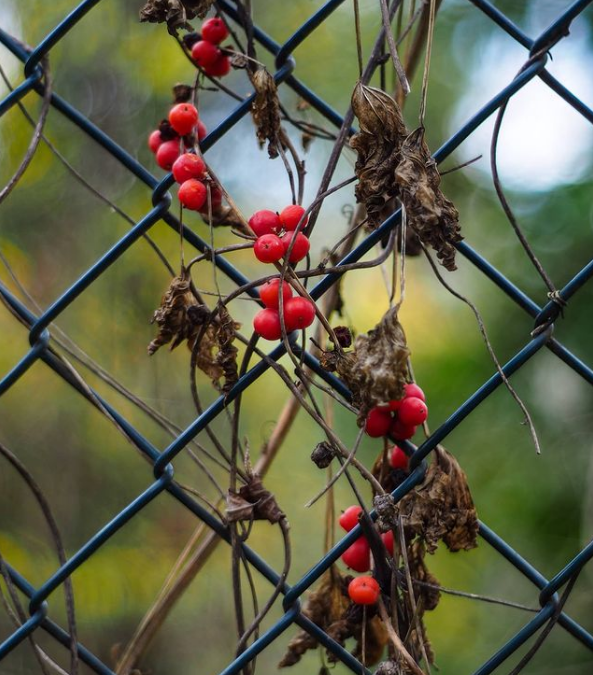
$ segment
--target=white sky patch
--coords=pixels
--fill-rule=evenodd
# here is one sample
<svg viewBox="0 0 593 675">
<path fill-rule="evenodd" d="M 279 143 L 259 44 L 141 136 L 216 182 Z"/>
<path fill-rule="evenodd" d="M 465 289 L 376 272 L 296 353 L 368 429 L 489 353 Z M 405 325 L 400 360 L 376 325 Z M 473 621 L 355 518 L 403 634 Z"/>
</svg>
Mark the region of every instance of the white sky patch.
<svg viewBox="0 0 593 675">
<path fill-rule="evenodd" d="M 525 191 L 546 191 L 558 185 L 576 183 L 589 176 L 592 166 L 593 126 L 537 77 L 511 99 L 506 111 L 498 143 L 498 168 L 504 187 Z M 497 34 L 475 51 L 475 65 L 470 75 L 466 94 L 461 97 L 451 123 L 451 133 L 458 129 L 492 97 L 510 83 L 528 56 L 526 50 L 504 35 Z M 554 61 L 548 62 L 548 69 L 559 81 L 591 107 L 593 103 L 593 84 L 590 65 L 593 59 L 586 34 L 573 34 L 553 50 Z M 490 181 L 490 145 L 495 116 L 493 115 L 461 145 L 458 151 L 463 162 L 482 153 L 483 157 L 470 171 L 480 181 Z"/>
</svg>

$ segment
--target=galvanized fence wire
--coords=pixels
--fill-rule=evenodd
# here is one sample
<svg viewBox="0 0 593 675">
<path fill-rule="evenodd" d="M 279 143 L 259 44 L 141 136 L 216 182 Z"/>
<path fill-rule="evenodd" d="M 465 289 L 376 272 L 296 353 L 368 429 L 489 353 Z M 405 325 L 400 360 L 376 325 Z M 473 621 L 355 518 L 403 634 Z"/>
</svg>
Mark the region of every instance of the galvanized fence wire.
<svg viewBox="0 0 593 675">
<path fill-rule="evenodd" d="M 71 635 L 50 618 L 50 596 L 64 581 L 131 519 L 166 491 L 229 544 L 230 536 L 225 524 L 173 482 L 175 457 L 242 392 L 271 366 L 262 359 L 242 376 L 227 396 L 218 398 L 163 450 L 156 448 L 97 392 L 85 389 L 49 348 L 51 323 L 158 221 L 163 220 L 176 232 L 181 225 L 171 211 L 171 198 L 168 192 L 174 181 L 170 174 L 159 181 L 134 158 L 58 94 L 52 91 L 50 105 L 106 150 L 151 190 L 153 208 L 40 315 L 34 315 L 1 283 L 0 292 L 9 308 L 29 327 L 30 350 L 0 381 L 0 397 L 38 361 L 42 361 L 88 399 L 100 405 L 116 422 L 132 442 L 153 464 L 154 482 L 98 531 L 37 589 L 8 563 L 6 567 L 14 585 L 29 599 L 29 617 L 0 644 L 0 661 L 40 627 L 68 649 Z M 486 0 L 469 1 L 525 49 L 529 65 L 433 154 L 439 164 L 453 152 L 472 132 L 536 76 L 593 125 L 593 111 L 545 69 L 555 44 L 567 38 L 570 24 L 592 1 L 580 0 L 569 5 L 546 30 L 534 39 L 523 33 L 510 19 Z M 593 386 L 593 370 L 552 336 L 554 322 L 571 299 L 593 275 L 593 259 L 541 307 L 464 241 L 456 246 L 459 252 L 534 320 L 534 330 L 523 348 L 502 367 L 508 378 L 545 347 Z M 538 589 L 540 610 L 474 674 L 490 674 L 554 616 L 561 627 L 593 652 L 593 636 L 561 609 L 559 594 L 593 556 L 593 542 L 586 546 L 551 579 L 546 578 L 484 523 L 480 523 L 480 536 Z M 368 672 L 361 663 L 301 612 L 300 598 L 361 534 L 359 525 L 343 537 L 321 560 L 293 585 L 282 584 L 284 615 L 221 672 L 225 675 L 237 673 L 294 623 L 305 630 L 355 673 Z M 275 57 L 275 83 L 291 88 L 332 124 L 340 129 L 345 119 L 298 79 L 296 62 L 291 53 L 345 0 L 329 0 L 281 45 L 255 26 L 254 39 Z M 24 63 L 24 79 L 0 103 L 1 116 L 31 91 L 44 95 L 43 60 L 57 43 L 101 0 L 84 0 L 30 52 L 0 28 L 0 42 Z M 488 380 L 415 450 L 409 476 L 393 493 L 396 502 L 422 481 L 426 470 L 425 460 L 437 445 L 503 382 L 498 372 Z M 338 264 L 339 268 L 357 261 L 400 222 L 401 212 L 397 210 Z M 252 97 L 241 102 L 201 143 L 204 153 L 250 111 Z M 242 544 L 246 561 L 273 585 L 279 584 L 280 575 L 246 544 Z M 312 354 L 298 352 L 306 364 L 346 399 L 350 395 L 343 382 L 321 368 Z M 79 658 L 97 674 L 113 675 L 113 671 L 82 644 L 78 644 Z M 213 256 L 218 269 L 239 286 L 250 281 L 222 255 Z M 320 298 L 341 276 L 339 270 L 325 275 L 310 292 L 314 299 Z M 201 252 L 209 251 L 211 245 L 182 225 L 184 239 Z M 217 4 L 231 22 L 242 23 L 232 0 L 219 0 Z M 276 362 L 286 351 L 281 344 L 270 351 L 269 357 Z M 257 299 L 257 290 L 248 291 Z"/>
</svg>

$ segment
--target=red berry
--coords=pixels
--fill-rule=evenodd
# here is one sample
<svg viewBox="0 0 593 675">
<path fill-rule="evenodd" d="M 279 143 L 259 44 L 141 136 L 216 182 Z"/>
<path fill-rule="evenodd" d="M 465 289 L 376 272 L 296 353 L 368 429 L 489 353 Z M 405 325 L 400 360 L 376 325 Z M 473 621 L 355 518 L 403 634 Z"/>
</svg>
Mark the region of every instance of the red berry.
<svg viewBox="0 0 593 675">
<path fill-rule="evenodd" d="M 198 118 L 197 126 L 197 130 L 198 140 L 201 141 L 207 136 L 208 132 L 206 127 L 204 123 L 199 119 Z"/>
<path fill-rule="evenodd" d="M 218 17 L 207 19 L 202 25 L 201 30 L 202 39 L 214 45 L 218 44 L 228 37 L 229 33 L 228 29 L 222 19 Z"/>
<path fill-rule="evenodd" d="M 393 556 L 394 548 L 394 542 L 393 531 L 389 530 L 388 532 L 381 534 L 381 538 L 386 549 L 391 556 Z"/>
<path fill-rule="evenodd" d="M 295 230 L 306 210 L 302 206 L 296 205 L 292 205 L 285 208 L 279 215 L 280 220 L 285 230 L 290 231 Z M 308 223 L 308 216 L 306 216 L 302 224 L 302 228 Z"/>
<path fill-rule="evenodd" d="M 279 305 L 279 289 L 280 279 L 275 278 L 266 282 L 259 290 L 261 300 L 267 308 L 278 309 Z M 283 300 L 285 304 L 292 296 L 293 294 L 291 287 L 287 282 L 282 282 L 282 290 Z"/>
<path fill-rule="evenodd" d="M 405 384 L 405 392 L 404 397 L 413 397 L 421 399 L 422 401 L 426 401 L 425 395 L 423 391 L 417 384 L 413 383 Z"/>
<path fill-rule="evenodd" d="M 281 226 L 279 218 L 275 212 L 268 210 L 261 210 L 256 212 L 255 212 L 249 220 L 249 225 L 257 237 L 259 237 L 265 234 L 275 234 L 280 230 Z"/>
<path fill-rule="evenodd" d="M 253 321 L 253 325 L 255 332 L 265 339 L 270 341 L 280 339 L 281 335 L 281 326 L 279 314 L 276 310 L 267 308 L 259 311 L 255 316 Z"/>
<path fill-rule="evenodd" d="M 282 241 L 285 255 L 292 241 L 294 241 L 289 259 L 290 262 L 295 263 L 305 258 L 309 251 L 310 245 L 308 238 L 300 232 L 295 235 L 289 231 L 282 237 Z"/>
<path fill-rule="evenodd" d="M 313 323 L 315 316 L 315 304 L 307 298 L 297 296 L 286 301 L 284 305 L 284 319 L 287 332 L 291 332 L 298 329 L 302 329 L 308 327 Z"/>
<path fill-rule="evenodd" d="M 173 175 L 176 181 L 181 184 L 191 178 L 204 178 L 206 170 L 206 166 L 202 158 L 195 154 L 189 153 L 185 153 L 180 155 L 173 165 L 172 168 Z"/>
<path fill-rule="evenodd" d="M 396 469 L 407 470 L 408 466 L 408 458 L 406 454 L 400 447 L 396 445 L 393 449 L 391 455 L 390 460 L 391 468 Z"/>
<path fill-rule="evenodd" d="M 259 261 L 266 263 L 273 263 L 278 261 L 282 258 L 284 251 L 281 239 L 276 234 L 265 234 L 257 239 L 254 245 L 254 254 Z"/>
<path fill-rule="evenodd" d="M 203 68 L 211 66 L 220 58 L 221 54 L 220 50 L 213 44 L 204 40 L 196 42 L 192 48 L 191 53 L 192 58 L 196 63 L 199 66 Z"/>
<path fill-rule="evenodd" d="M 399 399 L 401 400 L 393 400 L 389 402 L 388 407 L 390 411 L 394 412 L 398 410 L 401 404 L 403 399 Z"/>
<path fill-rule="evenodd" d="M 388 433 L 392 422 L 391 414 L 387 411 L 383 410 L 379 407 L 375 407 L 370 410 L 365 421 L 365 430 L 368 435 L 374 438 L 383 437 Z"/>
<path fill-rule="evenodd" d="M 198 111 L 192 104 L 186 103 L 181 103 L 174 106 L 169 113 L 169 122 L 175 131 L 182 136 L 189 134 L 196 125 L 198 120 Z"/>
<path fill-rule="evenodd" d="M 361 512 L 362 514 L 362 507 L 358 505 L 354 505 L 347 508 L 342 514 L 339 519 L 339 524 L 344 530 L 348 532 L 354 528 L 358 523 L 358 517 Z"/>
<path fill-rule="evenodd" d="M 396 440 L 407 440 L 411 438 L 415 435 L 416 431 L 416 426 L 412 426 L 403 424 L 400 419 L 395 419 L 391 425 L 389 432 Z"/>
<path fill-rule="evenodd" d="M 341 558 L 346 566 L 358 572 L 367 572 L 370 568 L 370 547 L 368 542 L 364 537 L 360 537 L 342 554 Z"/>
<path fill-rule="evenodd" d="M 398 411 L 398 416 L 402 423 L 410 426 L 422 424 L 428 418 L 428 410 L 426 404 L 420 398 L 412 397 L 406 397 L 402 403 Z"/>
<path fill-rule="evenodd" d="M 173 164 L 180 155 L 179 140 L 175 138 L 175 140 L 166 141 L 162 143 L 157 150 L 155 156 L 157 164 L 163 169 L 167 170 L 171 170 Z"/>
<path fill-rule="evenodd" d="M 380 592 L 380 588 L 378 583 L 373 577 L 367 576 L 363 576 L 352 579 L 348 587 L 348 594 L 350 598 L 354 603 L 364 605 L 371 605 L 376 603 L 379 598 Z"/>
<path fill-rule="evenodd" d="M 152 152 L 155 153 L 164 141 L 163 140 L 161 134 L 159 130 L 155 130 L 149 135 L 148 144 L 149 147 Z"/>
<path fill-rule="evenodd" d="M 179 200 L 187 209 L 199 211 L 205 203 L 207 198 L 207 190 L 205 185 L 201 182 L 193 178 L 185 181 L 180 187 L 178 193 Z"/>
<path fill-rule="evenodd" d="M 229 57 L 225 55 L 221 55 L 218 60 L 217 60 L 212 64 L 203 68 L 205 73 L 212 77 L 221 77 L 225 76 L 230 72 L 231 66 Z"/>
</svg>

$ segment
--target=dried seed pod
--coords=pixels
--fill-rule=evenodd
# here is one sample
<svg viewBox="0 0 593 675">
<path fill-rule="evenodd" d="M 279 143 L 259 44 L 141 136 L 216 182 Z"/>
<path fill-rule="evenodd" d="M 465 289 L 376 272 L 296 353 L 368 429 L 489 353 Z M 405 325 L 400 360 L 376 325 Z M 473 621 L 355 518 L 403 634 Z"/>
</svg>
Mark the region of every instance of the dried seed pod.
<svg viewBox="0 0 593 675">
<path fill-rule="evenodd" d="M 344 349 L 349 348 L 352 344 L 352 333 L 348 327 L 344 326 L 338 326 L 334 328 L 334 333 L 337 339 L 340 346 Z"/>
<path fill-rule="evenodd" d="M 393 496 L 388 493 L 376 495 L 372 501 L 378 516 L 377 524 L 381 532 L 386 532 L 397 527 L 397 511 Z"/>
<path fill-rule="evenodd" d="M 335 455 L 335 453 L 331 446 L 326 442 L 321 442 L 316 446 L 311 455 L 311 460 L 315 463 L 318 468 L 327 468 L 331 463 Z"/>
<path fill-rule="evenodd" d="M 177 83 L 173 88 L 173 102 L 176 104 L 181 103 L 185 103 L 190 101 L 193 95 L 193 89 L 191 85 L 181 83 Z"/>
<path fill-rule="evenodd" d="M 386 202 L 397 195 L 397 186 L 393 178 L 395 169 L 398 163 L 400 147 L 407 134 L 407 131 L 396 102 L 386 93 L 378 89 L 359 83 L 355 87 L 352 97 L 352 108 L 359 122 L 360 131 L 351 138 L 350 145 L 358 154 L 355 171 L 359 181 L 355 189 L 356 200 L 363 203 L 367 212 L 369 226 L 375 230 L 382 221 L 381 214 Z"/>
<path fill-rule="evenodd" d="M 424 139 L 424 128 L 420 127 L 411 133 L 405 140 L 401 148 L 401 159 L 395 171 L 395 178 L 399 187 L 399 197 L 405 208 L 408 222 L 423 243 L 430 246 L 437 252 L 437 256 L 445 268 L 451 271 L 456 270 L 454 244 L 462 240 L 459 224 L 459 213 L 451 201 L 446 198 L 440 189 L 440 175 Z"/>
</svg>

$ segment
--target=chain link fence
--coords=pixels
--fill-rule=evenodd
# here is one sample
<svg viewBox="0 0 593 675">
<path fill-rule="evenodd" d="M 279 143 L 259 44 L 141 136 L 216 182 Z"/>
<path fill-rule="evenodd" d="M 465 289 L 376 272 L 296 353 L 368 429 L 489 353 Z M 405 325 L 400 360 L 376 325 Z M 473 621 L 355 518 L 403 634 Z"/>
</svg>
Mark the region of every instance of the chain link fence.
<svg viewBox="0 0 593 675">
<path fill-rule="evenodd" d="M 68 578 L 146 506 L 167 492 L 229 544 L 230 534 L 224 523 L 173 481 L 175 459 L 199 433 L 271 366 L 262 360 L 245 372 L 227 395 L 218 398 L 163 450 L 155 447 L 97 392 L 89 392 L 62 364 L 50 347 L 50 325 L 132 246 L 160 220 L 178 232 L 181 224 L 172 212 L 169 191 L 174 181 L 170 174 L 159 181 L 119 145 L 53 90 L 50 105 L 76 126 L 78 131 L 99 144 L 152 191 L 153 208 L 42 313 L 34 315 L 2 284 L 0 292 L 13 313 L 29 326 L 30 350 L 0 381 L 0 397 L 40 360 L 115 421 L 131 441 L 153 464 L 154 482 L 92 536 L 39 587 L 34 587 L 7 561 L 5 566 L 14 585 L 29 601 L 29 615 L 0 645 L 0 661 L 40 628 L 68 649 L 72 637 L 51 618 L 51 596 Z M 586 9 L 591 0 L 580 0 L 560 11 L 556 20 L 535 39 L 523 33 L 505 14 L 485 0 L 467 2 L 468 11 L 480 11 L 525 49 L 526 67 L 485 106 L 474 114 L 433 156 L 439 164 L 494 113 L 534 78 L 538 78 L 593 125 L 593 111 L 545 69 L 556 45 L 569 37 L 570 23 Z M 593 556 L 592 541 L 550 579 L 546 578 L 484 523 L 480 523 L 479 535 L 534 586 L 541 609 L 474 674 L 492 673 L 551 620 L 593 652 L 593 636 L 563 610 L 574 577 Z M 502 367 L 507 378 L 545 347 L 588 383 L 593 385 L 593 370 L 553 337 L 554 322 L 593 274 L 593 260 L 577 272 L 560 291 L 541 306 L 510 281 L 464 241 L 456 249 L 534 320 L 534 331 L 525 345 Z M 282 584 L 284 615 L 221 671 L 225 675 L 236 674 L 293 624 L 306 630 L 354 673 L 368 672 L 361 663 L 301 612 L 301 597 L 360 535 L 359 526 L 346 535 L 294 585 Z M 283 45 L 255 26 L 254 39 L 276 59 L 274 78 L 278 86 L 291 88 L 338 129 L 345 119 L 298 78 L 298 65 L 291 53 L 314 34 L 317 27 L 341 5 L 344 0 L 329 0 L 294 32 Z M 24 63 L 22 81 L 0 103 L 1 116 L 32 91 L 44 97 L 44 61 L 53 48 L 101 0 L 84 0 L 30 51 L 0 28 L 0 42 Z M 427 459 L 438 444 L 503 383 L 498 372 L 485 383 L 413 452 L 410 475 L 392 494 L 397 502 L 424 479 Z M 338 264 L 338 268 L 356 262 L 400 222 L 401 213 L 398 209 Z M 202 149 L 206 151 L 251 110 L 252 96 L 243 101 L 203 140 Z M 281 575 L 253 550 L 243 543 L 245 559 L 275 587 Z M 324 370 L 312 354 L 302 352 L 303 362 L 347 399 L 350 394 L 342 382 Z M 214 257 L 218 270 L 240 287 L 250 281 L 221 254 Z M 104 675 L 114 675 L 110 668 L 79 642 L 78 656 L 92 671 Z M 341 277 L 340 270 L 328 273 L 309 291 L 314 299 L 320 299 Z M 231 0 L 219 0 L 217 5 L 231 25 L 241 24 L 241 15 Z M 200 252 L 207 252 L 211 245 L 185 226 L 181 226 L 184 239 Z M 275 361 L 286 353 L 283 344 L 271 350 L 268 357 Z"/>
</svg>

